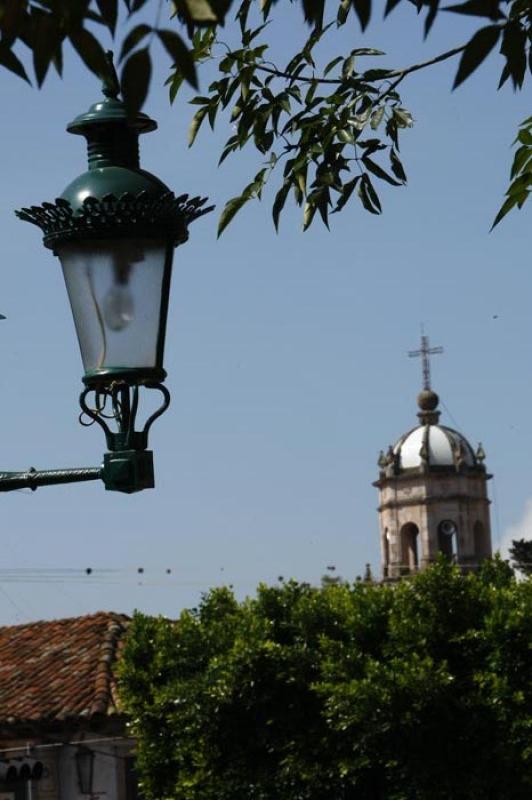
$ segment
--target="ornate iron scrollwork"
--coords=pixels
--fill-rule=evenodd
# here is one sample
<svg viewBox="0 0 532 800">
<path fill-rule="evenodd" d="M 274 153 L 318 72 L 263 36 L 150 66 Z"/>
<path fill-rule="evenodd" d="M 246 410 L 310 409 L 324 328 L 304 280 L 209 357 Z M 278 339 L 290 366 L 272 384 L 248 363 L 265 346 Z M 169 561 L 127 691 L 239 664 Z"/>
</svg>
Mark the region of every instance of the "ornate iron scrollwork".
<svg viewBox="0 0 532 800">
<path fill-rule="evenodd" d="M 131 450 L 141 451 L 146 449 L 148 444 L 148 435 L 152 425 L 167 409 L 170 403 L 170 393 L 163 383 L 147 382 L 142 384 L 145 388 L 159 391 L 163 397 L 160 407 L 148 417 L 141 431 L 135 430 L 139 404 L 139 385 L 132 386 L 124 381 L 113 381 L 110 385 L 102 387 L 86 387 L 80 396 L 80 404 L 82 411 L 79 418 L 81 424 L 87 426 L 97 423 L 105 433 L 108 449 L 113 452 Z M 108 423 L 112 419 L 116 424 L 116 430 L 112 430 Z M 94 393 L 94 401 L 91 406 L 88 402 L 88 396 Z"/>
</svg>

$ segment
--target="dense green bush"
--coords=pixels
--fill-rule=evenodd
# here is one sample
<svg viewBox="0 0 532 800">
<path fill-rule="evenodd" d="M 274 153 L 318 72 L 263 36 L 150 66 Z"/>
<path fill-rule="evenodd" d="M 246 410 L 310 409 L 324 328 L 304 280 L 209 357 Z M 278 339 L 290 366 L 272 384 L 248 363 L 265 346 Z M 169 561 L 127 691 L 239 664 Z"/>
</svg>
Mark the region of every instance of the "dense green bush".
<svg viewBox="0 0 532 800">
<path fill-rule="evenodd" d="M 488 562 L 480 573 L 462 576 L 457 569 L 443 561 L 414 578 L 393 586 L 366 582 L 318 587 L 292 582 L 258 588 L 256 597 L 239 603 L 227 587 L 206 593 L 198 609 L 183 612 L 176 622 L 136 614 L 128 636 L 121 665 L 121 697 L 138 744 L 138 765 L 145 797 L 183 800 L 366 800 L 437 800 L 441 799 L 528 800 L 532 795 L 532 579 L 518 582 L 504 561 Z"/>
</svg>

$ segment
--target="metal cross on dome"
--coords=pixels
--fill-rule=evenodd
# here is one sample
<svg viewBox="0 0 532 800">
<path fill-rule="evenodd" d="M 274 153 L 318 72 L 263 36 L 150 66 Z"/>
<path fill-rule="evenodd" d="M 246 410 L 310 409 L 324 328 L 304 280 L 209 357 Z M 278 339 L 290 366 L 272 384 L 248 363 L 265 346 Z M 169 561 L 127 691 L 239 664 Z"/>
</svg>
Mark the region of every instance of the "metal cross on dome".
<svg viewBox="0 0 532 800">
<path fill-rule="evenodd" d="M 444 352 L 444 348 L 440 346 L 430 348 L 429 337 L 425 335 L 423 325 L 421 328 L 421 345 L 420 349 L 408 352 L 409 357 L 413 358 L 418 357 L 422 357 L 423 389 L 426 390 L 431 390 L 430 356 L 436 354 L 440 354 Z"/>
</svg>

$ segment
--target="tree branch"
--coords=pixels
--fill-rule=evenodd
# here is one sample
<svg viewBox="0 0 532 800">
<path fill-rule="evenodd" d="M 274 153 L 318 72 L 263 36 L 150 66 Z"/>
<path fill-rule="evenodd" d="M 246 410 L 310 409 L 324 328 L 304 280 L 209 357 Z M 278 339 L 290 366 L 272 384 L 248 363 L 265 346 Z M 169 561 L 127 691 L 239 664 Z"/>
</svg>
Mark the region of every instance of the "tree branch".
<svg viewBox="0 0 532 800">
<path fill-rule="evenodd" d="M 467 45 L 465 43 L 464 45 L 454 48 L 426 61 L 401 69 L 390 71 L 388 77 L 394 77 L 399 76 L 403 77 L 413 72 L 420 70 L 437 63 L 447 60 L 464 51 Z"/>
<path fill-rule="evenodd" d="M 390 70 L 385 78 L 399 77 L 401 81 L 406 75 L 444 61 L 449 59 L 465 51 L 466 45 L 462 45 L 445 52 L 426 61 L 418 63 L 402 69 Z M 311 76 L 293 75 L 287 72 L 279 70 L 273 67 L 268 67 L 262 64 L 257 64 L 256 68 L 261 71 L 266 72 L 280 78 L 284 78 L 291 81 L 297 81 L 307 83 L 311 83 L 316 82 L 321 84 L 340 85 L 349 81 L 349 79 L 341 78 L 330 78 Z M 394 85 L 399 84 L 398 80 Z M 386 94 L 391 90 L 389 89 Z"/>
</svg>

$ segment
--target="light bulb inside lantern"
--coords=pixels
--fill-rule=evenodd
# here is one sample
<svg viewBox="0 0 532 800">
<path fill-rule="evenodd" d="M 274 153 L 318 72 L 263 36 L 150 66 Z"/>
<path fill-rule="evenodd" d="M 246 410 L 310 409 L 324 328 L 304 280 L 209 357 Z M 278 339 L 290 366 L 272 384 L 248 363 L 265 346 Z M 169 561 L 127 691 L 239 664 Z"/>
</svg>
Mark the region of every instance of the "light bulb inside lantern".
<svg viewBox="0 0 532 800">
<path fill-rule="evenodd" d="M 116 332 L 124 330 L 133 320 L 135 311 L 133 297 L 127 282 L 114 282 L 106 294 L 103 303 L 103 317 L 108 328 Z"/>
</svg>

